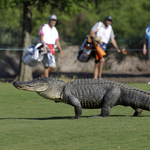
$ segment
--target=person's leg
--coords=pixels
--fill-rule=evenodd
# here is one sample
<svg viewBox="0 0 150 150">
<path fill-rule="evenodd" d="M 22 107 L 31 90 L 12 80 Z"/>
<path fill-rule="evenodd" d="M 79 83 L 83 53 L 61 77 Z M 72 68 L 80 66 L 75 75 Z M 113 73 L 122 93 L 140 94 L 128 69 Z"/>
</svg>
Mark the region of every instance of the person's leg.
<svg viewBox="0 0 150 150">
<path fill-rule="evenodd" d="M 150 49 L 148 49 L 148 53 L 149 63 L 150 66 Z"/>
<path fill-rule="evenodd" d="M 49 73 L 55 69 L 57 67 L 49 67 L 48 71 Z"/>
<path fill-rule="evenodd" d="M 44 67 L 44 71 L 43 76 L 45 77 L 49 77 L 49 67 Z"/>
<path fill-rule="evenodd" d="M 148 49 L 148 53 L 149 63 L 149 67 L 150 65 L 150 49 Z M 150 82 L 147 83 L 150 84 Z"/>
<path fill-rule="evenodd" d="M 42 73 L 41 77 L 49 77 L 49 73 L 56 68 L 54 67 L 45 67 L 44 70 L 43 75 Z"/>
<path fill-rule="evenodd" d="M 56 68 L 56 64 L 55 57 L 54 55 L 50 55 L 52 56 L 48 57 L 49 67 L 48 73 L 49 71 L 49 73 L 55 69 Z"/>
<path fill-rule="evenodd" d="M 42 75 L 40 76 L 43 77 L 48 77 L 49 75 L 49 69 L 48 65 L 49 67 L 48 61 L 47 54 L 44 54 L 44 57 L 42 61 L 44 66 L 44 70 Z"/>
<path fill-rule="evenodd" d="M 94 79 L 97 79 L 98 77 L 99 67 L 100 63 L 98 62 L 99 63 L 95 63 L 94 74 Z"/>
<path fill-rule="evenodd" d="M 99 68 L 98 77 L 101 78 L 102 72 L 103 67 L 105 60 L 106 59 L 102 58 L 100 60 Z"/>
</svg>

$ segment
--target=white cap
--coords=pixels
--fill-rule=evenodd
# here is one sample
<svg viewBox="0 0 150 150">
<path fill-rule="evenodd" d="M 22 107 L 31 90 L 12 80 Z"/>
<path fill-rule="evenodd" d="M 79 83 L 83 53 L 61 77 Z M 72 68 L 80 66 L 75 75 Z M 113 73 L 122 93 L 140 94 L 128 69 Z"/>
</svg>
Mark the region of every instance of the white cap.
<svg viewBox="0 0 150 150">
<path fill-rule="evenodd" d="M 49 20 L 57 20 L 57 16 L 53 14 L 53 16 L 52 14 L 49 18 Z"/>
</svg>

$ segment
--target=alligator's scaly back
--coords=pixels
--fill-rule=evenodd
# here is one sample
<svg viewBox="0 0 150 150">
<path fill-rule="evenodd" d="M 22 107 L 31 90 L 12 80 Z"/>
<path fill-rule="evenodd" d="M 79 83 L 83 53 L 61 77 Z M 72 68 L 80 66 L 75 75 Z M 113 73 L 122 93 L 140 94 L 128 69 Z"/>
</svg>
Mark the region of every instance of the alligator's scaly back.
<svg viewBox="0 0 150 150">
<path fill-rule="evenodd" d="M 112 89 L 117 87 L 121 90 L 121 94 L 116 104 L 117 105 L 132 106 L 130 107 L 137 108 L 141 108 L 146 110 L 150 110 L 150 92 L 145 91 L 138 88 L 121 83 L 114 81 L 105 80 L 99 79 L 96 80 L 92 79 L 83 79 L 79 80 L 76 80 L 69 83 L 67 83 L 71 86 L 67 86 L 71 89 L 71 93 L 80 99 L 84 98 L 84 102 L 87 96 L 87 101 L 88 101 L 92 102 L 92 98 L 95 102 L 96 99 L 96 101 L 103 96 L 105 96 L 101 93 L 106 93 Z M 90 108 L 90 103 L 86 106 L 88 109 L 88 105 Z M 91 102 L 91 107 L 95 104 L 93 104 Z M 99 105 L 98 103 L 97 106 Z"/>
<path fill-rule="evenodd" d="M 61 80 L 58 80 L 50 78 L 37 78 L 37 79 L 27 82 L 20 82 L 18 81 L 13 83 L 16 88 L 24 90 L 33 91 L 37 92 L 39 95 L 45 98 L 53 100 L 57 102 L 63 102 L 68 104 L 74 106 L 76 115 L 75 118 L 80 118 L 80 117 L 82 113 L 82 108 L 94 109 L 95 108 L 102 108 L 100 117 L 101 116 L 106 117 L 104 116 L 109 116 L 111 108 L 116 105 L 130 106 L 134 109 L 141 108 L 141 109 L 150 110 L 150 93 L 134 87 L 124 84 L 112 81 L 105 80 L 101 79 L 82 79 L 69 82 L 65 82 Z"/>
</svg>

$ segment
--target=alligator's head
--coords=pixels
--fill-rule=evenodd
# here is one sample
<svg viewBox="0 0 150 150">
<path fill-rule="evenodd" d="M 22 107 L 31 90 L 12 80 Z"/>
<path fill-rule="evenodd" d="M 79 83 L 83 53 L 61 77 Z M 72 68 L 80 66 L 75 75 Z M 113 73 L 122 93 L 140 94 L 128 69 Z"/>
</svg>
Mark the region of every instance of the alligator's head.
<svg viewBox="0 0 150 150">
<path fill-rule="evenodd" d="M 60 80 L 57 80 L 52 78 L 48 78 L 44 77 L 45 78 L 40 77 L 31 81 L 23 82 L 17 81 L 13 82 L 13 85 L 18 89 L 29 91 L 33 91 L 38 93 L 40 95 L 46 98 L 51 99 L 55 99 L 60 98 L 60 94 L 62 90 L 62 87 L 65 82 Z"/>
</svg>

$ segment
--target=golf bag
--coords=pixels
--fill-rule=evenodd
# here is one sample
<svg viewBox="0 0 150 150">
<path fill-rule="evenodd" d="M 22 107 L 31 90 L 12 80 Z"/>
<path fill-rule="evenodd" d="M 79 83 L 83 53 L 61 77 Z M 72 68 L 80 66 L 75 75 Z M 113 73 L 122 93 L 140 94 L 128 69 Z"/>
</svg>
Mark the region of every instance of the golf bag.
<svg viewBox="0 0 150 150">
<path fill-rule="evenodd" d="M 43 45 L 40 43 L 39 42 L 36 46 L 33 44 L 30 45 L 25 51 L 25 53 L 23 57 L 22 58 L 23 63 L 26 65 L 33 67 L 38 65 L 43 59 L 45 53 L 43 51 L 42 53 L 42 49 Z"/>
<path fill-rule="evenodd" d="M 78 50 L 77 59 L 81 62 L 88 62 L 90 58 L 92 50 L 93 44 L 92 45 L 92 40 L 90 36 L 87 36 L 80 48 L 79 52 Z"/>
</svg>

